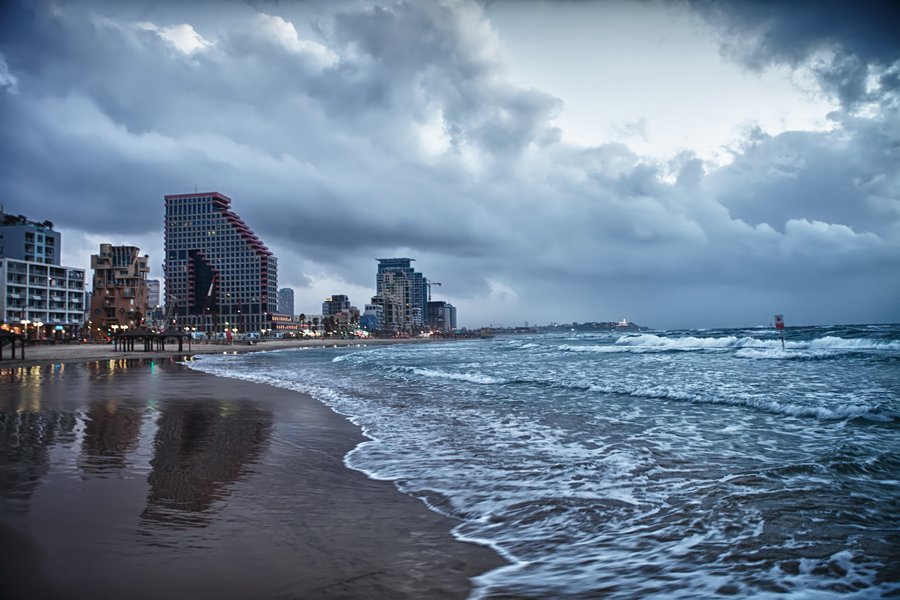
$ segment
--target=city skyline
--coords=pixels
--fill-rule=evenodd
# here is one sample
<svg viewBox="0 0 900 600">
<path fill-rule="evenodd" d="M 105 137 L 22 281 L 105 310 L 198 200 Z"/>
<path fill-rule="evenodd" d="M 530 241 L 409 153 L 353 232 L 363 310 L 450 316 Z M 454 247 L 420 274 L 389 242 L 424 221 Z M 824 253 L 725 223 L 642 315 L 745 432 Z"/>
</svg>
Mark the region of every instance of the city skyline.
<svg viewBox="0 0 900 600">
<path fill-rule="evenodd" d="M 897 165 L 900 47 L 894 28 L 899 10 L 877 2 L 822 4 L 706 1 L 590 2 L 386 2 L 223 2 L 215 5 L 90 0 L 66 5 L 13 1 L 0 8 L 0 94 L 3 143 L 10 150 L 0 187 L 7 213 L 51 220 L 64 237 L 61 263 L 88 270 L 98 244 L 134 245 L 150 256 L 150 279 L 164 279 L 162 196 L 208 189 L 240 200 L 240 214 L 279 259 L 278 286 L 294 289 L 296 312 L 311 312 L 336 290 L 361 306 L 376 293 L 370 261 L 377 256 L 414 256 L 422 272 L 442 282 L 440 297 L 459 309 L 461 327 L 622 319 L 659 328 L 766 325 L 783 313 L 789 325 L 900 321 L 900 170 Z"/>
</svg>

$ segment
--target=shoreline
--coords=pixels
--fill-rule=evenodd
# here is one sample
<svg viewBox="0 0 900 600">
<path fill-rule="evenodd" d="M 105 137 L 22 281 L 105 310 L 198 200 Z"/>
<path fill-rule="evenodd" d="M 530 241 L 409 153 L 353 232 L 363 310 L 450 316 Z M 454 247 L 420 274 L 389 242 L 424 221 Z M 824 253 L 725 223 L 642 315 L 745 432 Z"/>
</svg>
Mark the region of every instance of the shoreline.
<svg viewBox="0 0 900 600">
<path fill-rule="evenodd" d="M 19 348 L 16 349 L 17 357 L 12 360 L 9 348 L 5 348 L 0 366 L 0 371 L 13 369 L 59 365 L 59 364 L 128 359 L 161 359 L 208 354 L 235 354 L 297 348 L 306 348 L 391 345 L 398 344 L 443 342 L 452 340 L 409 338 L 376 338 L 372 339 L 329 339 L 324 342 L 320 339 L 312 340 L 263 340 L 250 345 L 245 342 L 230 344 L 223 344 L 194 340 L 189 347 L 185 342 L 182 351 L 156 351 L 146 352 L 142 350 L 124 351 L 116 351 L 112 344 L 98 343 L 81 343 L 27 346 L 24 360 L 19 358 Z"/>
<path fill-rule="evenodd" d="M 0 568 L 0 596 L 14 598 L 154 598 L 188 593 L 195 598 L 293 597 L 312 598 L 467 598 L 475 589 L 473 578 L 510 563 L 488 546 L 455 538 L 452 531 L 458 521 L 431 510 L 423 501 L 345 465 L 345 455 L 368 438 L 350 420 L 308 394 L 195 371 L 175 361 L 196 354 L 264 351 L 303 346 L 295 341 L 275 341 L 251 346 L 215 346 L 178 353 L 113 352 L 103 344 L 89 352 L 0 363 L 0 421 L 19 425 L 0 429 L 0 454 L 32 446 L 18 476 L 0 482 L 0 549 L 4 555 L 22 554 L 33 562 Z M 42 432 L 39 439 L 3 436 L 23 429 Z M 361 340 L 329 340 L 325 347 L 363 345 Z M 390 339 L 364 345 L 410 343 L 409 339 Z M 160 581 L 154 574 L 164 570 L 168 575 Z"/>
</svg>

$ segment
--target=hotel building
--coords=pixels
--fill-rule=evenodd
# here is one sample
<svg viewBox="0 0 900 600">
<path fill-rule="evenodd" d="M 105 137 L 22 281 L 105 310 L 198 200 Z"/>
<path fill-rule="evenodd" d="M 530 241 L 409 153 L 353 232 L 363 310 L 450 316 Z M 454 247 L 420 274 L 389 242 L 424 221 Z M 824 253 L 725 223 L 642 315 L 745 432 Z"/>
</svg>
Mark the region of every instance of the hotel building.
<svg viewBox="0 0 900 600">
<path fill-rule="evenodd" d="M 165 196 L 165 304 L 175 326 L 203 331 L 221 332 L 228 327 L 246 333 L 276 328 L 272 317 L 277 311 L 277 259 L 240 218 L 230 210 L 231 199 L 216 192 Z"/>
<path fill-rule="evenodd" d="M 110 244 L 100 244 L 100 254 L 91 256 L 91 266 L 93 270 L 93 289 L 90 301 L 90 312 L 89 317 L 92 334 L 108 335 L 117 331 L 141 326 L 147 316 L 148 307 L 147 292 L 147 280 L 149 255 L 140 256 L 140 249 L 132 246 L 114 246 Z"/>
<path fill-rule="evenodd" d="M 61 234 L 52 230 L 52 223 L 45 221 L 40 223 L 29 221 L 23 216 L 6 215 L 0 208 L 0 314 L 3 328 L 18 333 L 26 333 L 31 337 L 45 337 L 62 338 L 79 336 L 84 323 L 85 298 L 84 285 L 85 270 L 60 266 Z"/>
<path fill-rule="evenodd" d="M 387 259 L 377 259 L 379 263 L 376 282 L 377 295 L 372 299 L 372 303 L 382 304 L 385 328 L 397 331 L 408 331 L 414 328 L 424 328 L 427 317 L 427 279 L 411 267 L 411 262 L 415 259 L 405 258 L 389 258 Z"/>
</svg>

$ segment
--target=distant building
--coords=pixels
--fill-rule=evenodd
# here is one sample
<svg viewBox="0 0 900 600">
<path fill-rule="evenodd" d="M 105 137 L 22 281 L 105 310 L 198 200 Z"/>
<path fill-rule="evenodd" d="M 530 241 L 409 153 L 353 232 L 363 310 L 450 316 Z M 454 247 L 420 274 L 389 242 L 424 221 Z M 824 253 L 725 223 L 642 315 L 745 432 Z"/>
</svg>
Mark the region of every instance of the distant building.
<svg viewBox="0 0 900 600">
<path fill-rule="evenodd" d="M 165 196 L 166 210 L 165 233 L 165 302 L 167 309 L 173 309 L 173 318 L 178 326 L 194 328 L 200 331 L 221 331 L 226 328 L 236 329 L 240 332 L 252 332 L 276 328 L 271 316 L 277 312 L 277 259 L 240 218 L 230 210 L 231 199 L 217 192 Z"/>
<path fill-rule="evenodd" d="M 377 259 L 379 263 L 376 279 L 376 293 L 384 312 L 385 328 L 397 331 L 404 331 L 424 327 L 427 316 L 427 280 L 421 273 L 417 273 L 411 266 L 414 259 L 406 258 L 390 258 L 388 259 Z"/>
<path fill-rule="evenodd" d="M 285 287 L 278 290 L 277 303 L 277 312 L 281 314 L 294 315 L 294 289 Z"/>
<path fill-rule="evenodd" d="M 0 205 L 0 258 L 9 258 L 41 264 L 60 265 L 61 233 L 52 230 L 53 223 L 49 221 L 38 222 L 30 221 L 23 215 L 16 216 L 5 214 Z"/>
<path fill-rule="evenodd" d="M 45 221 L 41 223 L 29 221 L 23 216 L 6 215 L 0 206 L 0 313 L 3 329 L 33 337 L 72 338 L 82 335 L 85 307 L 84 270 L 58 265 L 61 248 L 61 233 L 52 230 L 52 223 Z"/>
<path fill-rule="evenodd" d="M 373 332 L 385 329 L 383 306 L 377 302 L 370 304 L 366 304 L 364 308 L 364 314 L 360 316 L 360 327 L 370 332 Z"/>
<path fill-rule="evenodd" d="M 331 315 L 333 327 L 331 331 L 342 335 L 354 332 L 360 323 L 360 314 L 358 308 L 352 306 L 335 315 Z"/>
<path fill-rule="evenodd" d="M 160 294 L 160 281 L 156 279 L 146 281 L 147 299 L 147 305 L 148 309 L 153 309 L 159 306 Z"/>
<path fill-rule="evenodd" d="M 271 333 L 278 334 L 289 334 L 292 336 L 300 332 L 302 325 L 292 314 L 273 313 L 271 316 L 273 325 Z"/>
<path fill-rule="evenodd" d="M 93 270 L 93 289 L 90 300 L 90 310 L 89 319 L 92 332 L 105 336 L 122 329 L 140 327 L 147 315 L 147 295 L 146 278 L 149 271 L 149 255 L 140 256 L 140 248 L 132 246 L 114 246 L 110 244 L 100 244 L 100 254 L 91 256 L 91 266 Z"/>
<path fill-rule="evenodd" d="M 433 330 L 443 332 L 454 331 L 457 327 L 456 308 L 450 304 L 444 301 L 433 301 L 428 303 L 428 326 Z"/>
<path fill-rule="evenodd" d="M 307 314 L 305 322 L 309 326 L 302 327 L 301 331 L 306 334 L 317 335 L 323 331 L 323 326 L 326 315 L 318 314 Z"/>
<path fill-rule="evenodd" d="M 344 295 L 332 295 L 332 297 L 327 299 L 323 302 L 322 309 L 323 315 L 328 316 L 337 315 L 350 310 L 351 304 L 348 296 Z"/>
</svg>

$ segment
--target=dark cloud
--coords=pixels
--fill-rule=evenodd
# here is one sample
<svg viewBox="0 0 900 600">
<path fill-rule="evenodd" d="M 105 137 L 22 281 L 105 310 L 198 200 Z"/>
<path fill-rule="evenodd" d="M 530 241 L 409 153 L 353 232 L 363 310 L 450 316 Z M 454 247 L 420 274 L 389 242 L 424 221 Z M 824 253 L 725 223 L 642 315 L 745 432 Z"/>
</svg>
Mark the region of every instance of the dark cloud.
<svg viewBox="0 0 900 600">
<path fill-rule="evenodd" d="M 753 224 L 767 223 L 780 230 L 791 219 L 808 219 L 848 225 L 858 232 L 872 232 L 882 236 L 892 237 L 900 217 L 900 147 L 900 120 L 892 116 L 883 120 L 848 118 L 841 127 L 825 132 L 786 132 L 774 137 L 756 133 L 737 152 L 733 163 L 719 169 L 704 182 L 704 187 L 729 209 L 732 216 Z"/>
<path fill-rule="evenodd" d="M 818 72 L 824 85 L 846 94 L 845 111 L 834 115 L 832 131 L 769 134 L 752 128 L 733 149 L 732 164 L 716 168 L 687 150 L 663 164 L 641 156 L 619 142 L 586 148 L 563 143 L 553 122 L 563 103 L 548 93 L 518 85 L 507 75 L 501 42 L 476 3 L 461 1 L 316 5 L 315 13 L 291 13 L 307 3 L 253 3 L 256 12 L 217 11 L 217 25 L 200 37 L 200 26 L 171 5 L 130 16 L 114 15 L 109 5 L 6 3 L 0 25 L 0 50 L 8 72 L 0 71 L 0 191 L 8 210 L 91 234 L 161 235 L 164 194 L 216 190 L 234 198 L 234 210 L 281 256 L 280 281 L 305 289 L 329 275 L 350 285 L 374 287 L 374 257 L 407 254 L 476 320 L 503 314 L 510 322 L 627 317 L 653 325 L 749 324 L 738 318 L 774 304 L 829 322 L 857 310 L 861 320 L 897 320 L 900 301 L 900 183 L 897 166 L 900 131 L 889 91 L 896 85 L 890 39 L 879 30 L 864 44 L 864 21 L 806 20 L 800 3 L 731 5 L 697 1 L 691 4 L 727 32 L 753 43 L 732 48 L 745 64 L 807 63 L 820 48 L 838 49 Z M 301 34 L 299 14 L 314 20 Z M 625 124 L 640 135 L 643 124 Z"/>
<path fill-rule="evenodd" d="M 852 3 L 839 0 L 824 0 L 813 2 L 802 0 L 783 0 L 776 2 L 765 0 L 740 0 L 736 1 L 712 0 L 688 0 L 691 6 L 711 18 L 718 20 L 728 28 L 728 32 L 744 38 L 747 34 L 758 36 L 752 49 L 754 53 L 747 57 L 762 61 L 783 60 L 798 63 L 808 59 L 813 53 L 830 46 L 837 46 L 866 62 L 877 62 L 888 64 L 900 59 L 900 38 L 897 24 L 900 20 L 900 6 L 896 3 L 877 0 L 860 0 Z"/>
<path fill-rule="evenodd" d="M 896 104 L 900 69 L 900 3 L 875 0 L 852 2 L 833 0 L 810 2 L 803 0 L 767 1 L 687 0 L 688 4 L 724 30 L 723 49 L 732 57 L 754 68 L 762 69 L 773 63 L 784 63 L 796 66 L 811 62 L 824 86 L 837 96 L 845 108 L 852 108 L 863 101 L 887 101 Z"/>
</svg>

